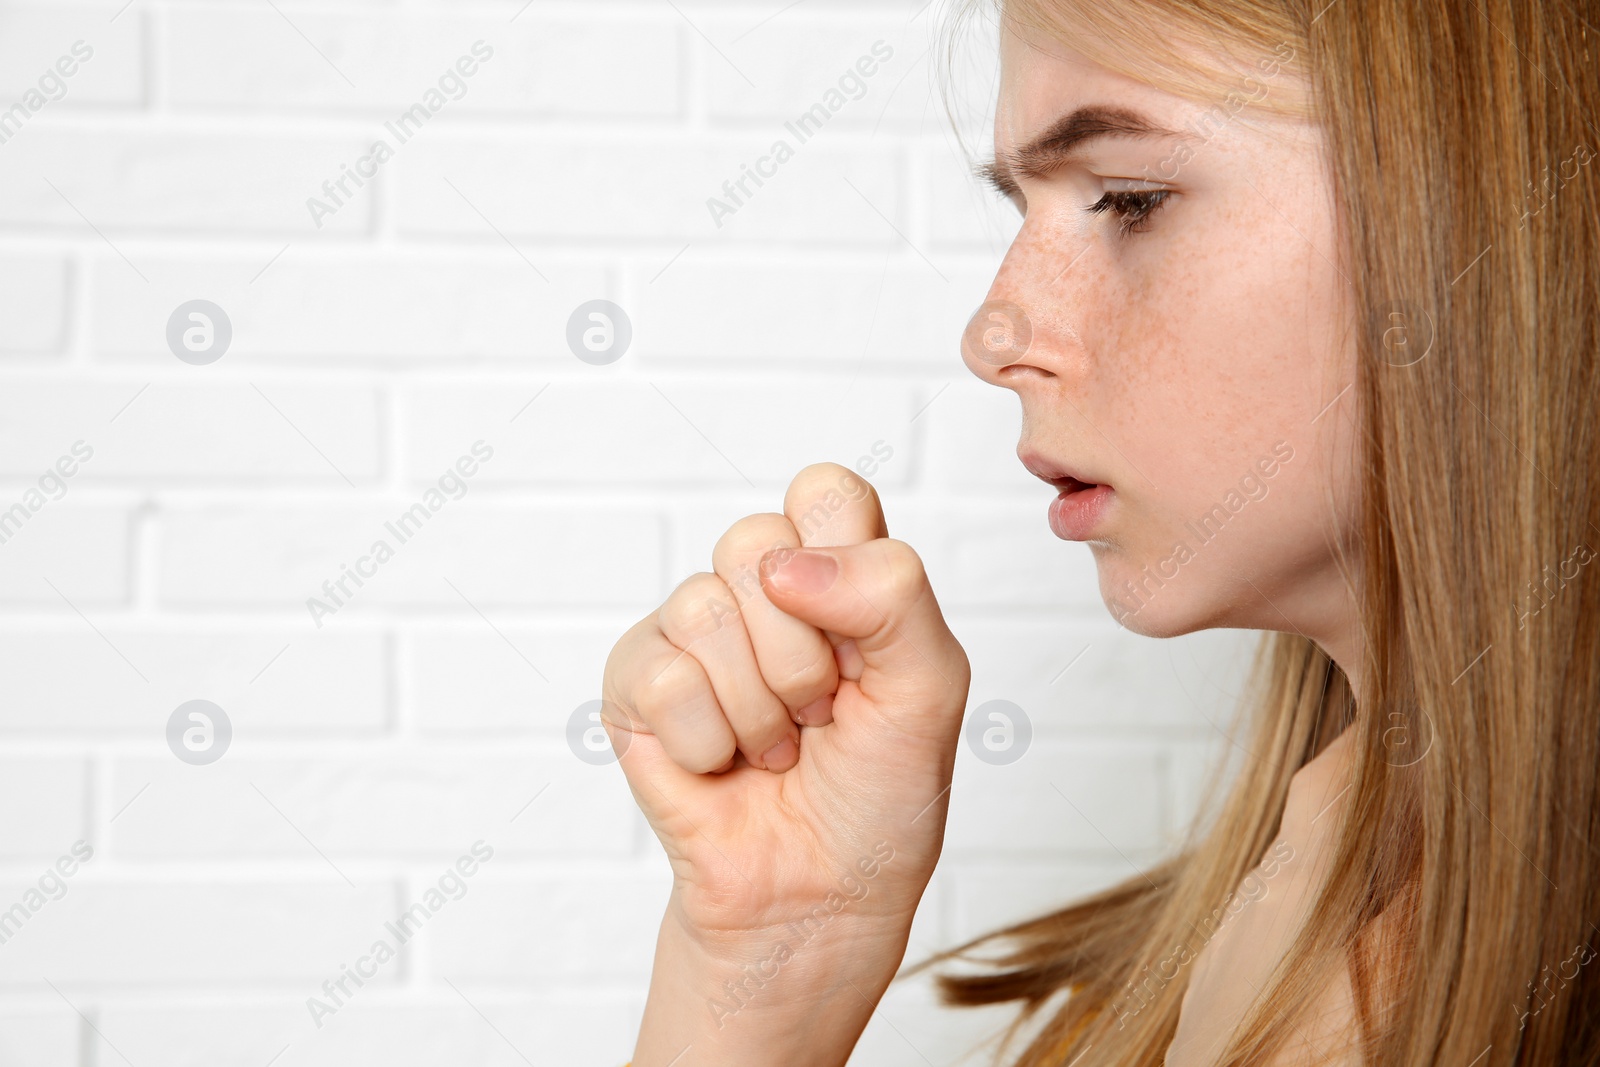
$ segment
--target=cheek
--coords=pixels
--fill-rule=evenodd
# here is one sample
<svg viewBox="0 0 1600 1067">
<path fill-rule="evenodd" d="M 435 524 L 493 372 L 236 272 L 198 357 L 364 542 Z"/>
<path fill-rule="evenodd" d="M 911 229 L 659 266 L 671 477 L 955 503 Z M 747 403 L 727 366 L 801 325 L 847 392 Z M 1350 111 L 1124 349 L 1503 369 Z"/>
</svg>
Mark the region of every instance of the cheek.
<svg viewBox="0 0 1600 1067">
<path fill-rule="evenodd" d="M 1315 216 L 1295 218 L 1293 227 L 1263 202 L 1268 218 L 1244 208 L 1218 214 L 1206 225 L 1187 225 L 1183 235 L 1163 245 L 1138 246 L 1143 236 L 1159 241 L 1158 227 L 1123 244 L 1114 268 L 1100 271 L 1084 287 L 1081 307 L 1101 310 L 1083 322 L 1086 350 L 1093 353 L 1094 395 L 1105 433 L 1141 472 L 1153 501 L 1189 509 L 1209 503 L 1251 473 L 1257 460 L 1285 440 L 1303 457 L 1322 452 L 1320 411 L 1353 374 L 1343 335 L 1337 274 L 1307 238 L 1327 238 Z"/>
<path fill-rule="evenodd" d="M 1240 575 L 1250 575 L 1265 589 L 1306 580 L 1324 568 L 1330 522 L 1349 530 L 1353 510 L 1354 390 L 1340 392 L 1355 379 L 1354 350 L 1342 280 L 1320 250 L 1332 250 L 1331 219 L 1306 208 L 1288 207 L 1289 221 L 1250 192 L 1265 216 L 1243 206 L 1162 246 L 1127 243 L 1114 268 L 1085 276 L 1080 307 L 1101 310 L 1083 321 L 1091 378 L 1085 409 L 1100 442 L 1114 445 L 1127 483 L 1119 489 L 1125 519 L 1115 551 L 1100 554 L 1103 594 L 1136 607 L 1148 593 L 1126 591 L 1127 582 L 1146 583 L 1145 567 L 1168 581 L 1139 617 L 1155 633 L 1210 618 L 1234 600 Z M 1336 513 L 1327 511 L 1331 487 Z"/>
</svg>

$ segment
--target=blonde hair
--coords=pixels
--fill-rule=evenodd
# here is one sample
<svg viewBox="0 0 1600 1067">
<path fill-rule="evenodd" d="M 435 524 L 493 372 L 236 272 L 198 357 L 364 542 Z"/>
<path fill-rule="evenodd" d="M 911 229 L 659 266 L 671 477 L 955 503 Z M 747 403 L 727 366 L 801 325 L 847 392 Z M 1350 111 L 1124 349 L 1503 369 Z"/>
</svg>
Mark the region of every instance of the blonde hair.
<svg viewBox="0 0 1600 1067">
<path fill-rule="evenodd" d="M 1308 92 L 1254 104 L 1321 125 L 1343 244 L 1336 256 L 1357 312 L 1360 540 L 1345 566 L 1357 598 L 1365 652 L 1360 693 L 1318 647 L 1300 634 L 1266 634 L 1256 663 L 1248 750 L 1258 753 L 1173 859 L 1076 905 L 975 939 L 905 970 L 901 978 L 948 959 L 981 963 L 981 973 L 937 976 L 943 1000 L 955 1006 L 1021 1002 L 1006 1044 L 1059 993 L 1069 992 L 1014 1062 L 1019 1067 L 1161 1064 L 1174 1034 L 1189 968 L 1150 986 L 1149 969 L 1204 942 L 1202 927 L 1274 841 L 1291 776 L 1349 722 L 1353 777 L 1325 891 L 1217 1064 L 1260 1064 L 1285 1043 L 1335 968 L 1350 967 L 1367 1062 L 1473 1064 L 1600 1063 L 1600 968 L 1587 968 L 1600 939 L 1600 600 L 1593 551 L 1600 543 L 1597 318 L 1600 314 L 1600 174 L 1585 171 L 1600 135 L 1586 116 L 1600 115 L 1599 33 L 1578 14 L 1580 0 L 1478 0 L 1464 5 L 1401 0 L 1005 0 L 999 13 L 1018 33 L 1063 41 L 1110 69 L 1200 101 L 1215 102 L 1238 84 L 1222 68 L 1289 47 Z M 1396 361 L 1384 335 L 1398 321 L 1412 330 L 1411 356 Z M 1111 1010 L 1131 987 L 1150 997 L 1135 1014 Z M 965 0 L 962 18 L 991 4 Z M 1200 66 L 1194 50 L 1226 61 Z"/>
</svg>

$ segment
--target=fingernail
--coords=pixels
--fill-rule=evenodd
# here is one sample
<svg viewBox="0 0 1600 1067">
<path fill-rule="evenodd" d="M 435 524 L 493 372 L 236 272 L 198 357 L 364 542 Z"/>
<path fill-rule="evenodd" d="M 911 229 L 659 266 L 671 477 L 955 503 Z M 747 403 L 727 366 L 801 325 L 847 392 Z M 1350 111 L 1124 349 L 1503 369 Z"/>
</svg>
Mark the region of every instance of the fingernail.
<svg viewBox="0 0 1600 1067">
<path fill-rule="evenodd" d="M 788 770 L 798 761 L 798 746 L 796 737 L 792 734 L 767 751 L 762 758 L 763 765 L 768 771 L 780 772 Z"/>
<path fill-rule="evenodd" d="M 831 721 L 831 713 L 834 694 L 824 694 L 823 696 L 796 711 L 795 715 L 796 721 L 805 726 L 825 725 Z"/>
<path fill-rule="evenodd" d="M 830 555 L 799 549 L 785 548 L 771 551 L 762 557 L 761 568 L 775 588 L 787 592 L 814 594 L 826 591 L 833 585 L 838 573 L 838 562 Z"/>
</svg>

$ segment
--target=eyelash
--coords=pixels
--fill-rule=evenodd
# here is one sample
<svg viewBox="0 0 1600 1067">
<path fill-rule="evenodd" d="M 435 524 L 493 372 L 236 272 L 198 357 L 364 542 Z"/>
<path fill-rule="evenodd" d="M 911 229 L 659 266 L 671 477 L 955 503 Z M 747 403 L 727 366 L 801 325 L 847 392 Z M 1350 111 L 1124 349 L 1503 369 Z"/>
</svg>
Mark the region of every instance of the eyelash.
<svg viewBox="0 0 1600 1067">
<path fill-rule="evenodd" d="M 1145 191 L 1115 191 L 1105 193 L 1100 200 L 1084 209 L 1091 214 L 1098 214 L 1110 210 L 1119 218 L 1118 228 L 1119 235 L 1125 237 L 1148 229 L 1151 217 L 1157 212 L 1171 194 L 1171 190 L 1162 189 Z"/>
</svg>

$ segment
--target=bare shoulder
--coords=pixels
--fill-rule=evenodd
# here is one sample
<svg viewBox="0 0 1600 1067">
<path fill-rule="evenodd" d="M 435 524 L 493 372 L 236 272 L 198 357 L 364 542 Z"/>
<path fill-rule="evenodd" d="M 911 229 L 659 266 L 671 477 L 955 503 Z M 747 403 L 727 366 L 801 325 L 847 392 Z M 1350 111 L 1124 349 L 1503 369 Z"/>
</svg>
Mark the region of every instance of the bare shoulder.
<svg viewBox="0 0 1600 1067">
<path fill-rule="evenodd" d="M 1338 820 L 1323 817 L 1331 812 L 1347 794 L 1351 782 L 1353 731 L 1347 728 L 1292 776 L 1281 821 L 1280 836 L 1293 842 L 1309 844 L 1314 832 L 1325 838 Z"/>
</svg>

